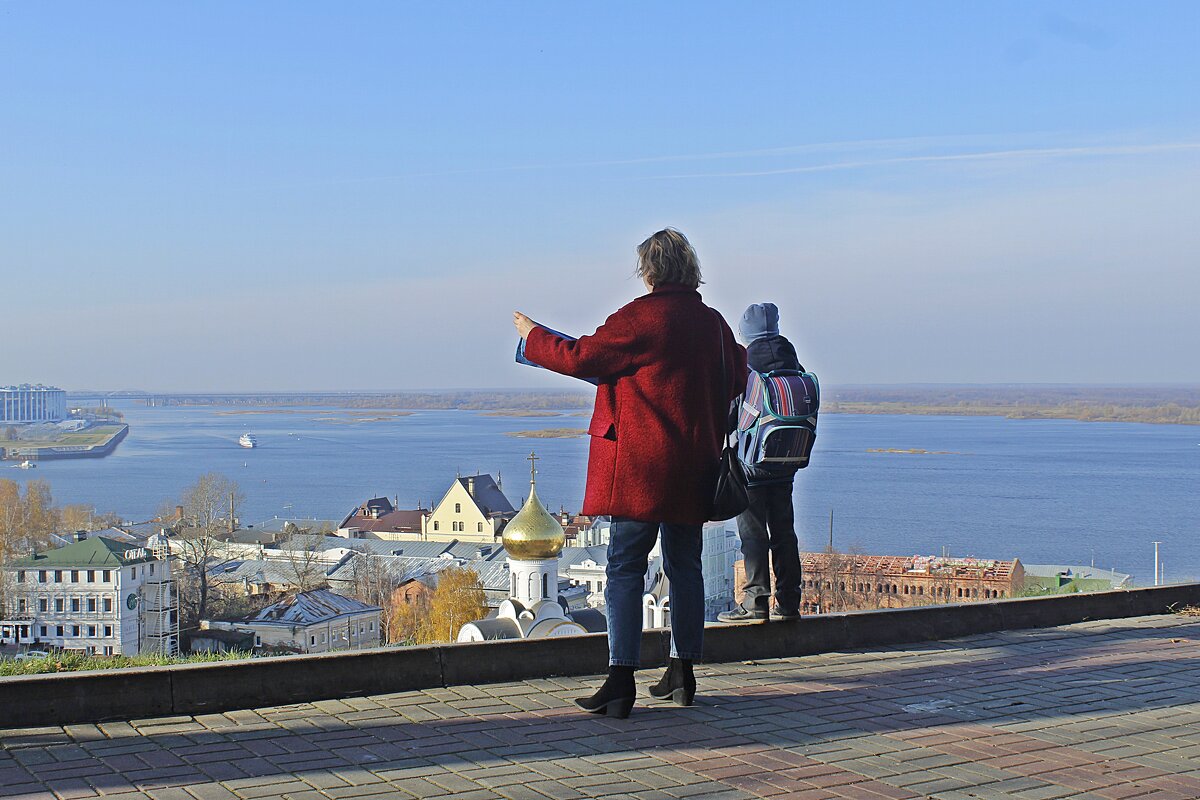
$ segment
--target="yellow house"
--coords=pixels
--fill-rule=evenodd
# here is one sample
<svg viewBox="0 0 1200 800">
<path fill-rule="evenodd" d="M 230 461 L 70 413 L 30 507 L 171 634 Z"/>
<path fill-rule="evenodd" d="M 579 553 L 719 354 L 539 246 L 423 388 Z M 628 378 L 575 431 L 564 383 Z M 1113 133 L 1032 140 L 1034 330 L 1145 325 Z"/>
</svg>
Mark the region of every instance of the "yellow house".
<svg viewBox="0 0 1200 800">
<path fill-rule="evenodd" d="M 443 499 L 423 519 L 423 535 L 426 539 L 495 542 L 500 539 L 501 532 L 508 520 L 517 513 L 503 493 L 501 487 L 489 474 L 456 477 Z"/>
</svg>

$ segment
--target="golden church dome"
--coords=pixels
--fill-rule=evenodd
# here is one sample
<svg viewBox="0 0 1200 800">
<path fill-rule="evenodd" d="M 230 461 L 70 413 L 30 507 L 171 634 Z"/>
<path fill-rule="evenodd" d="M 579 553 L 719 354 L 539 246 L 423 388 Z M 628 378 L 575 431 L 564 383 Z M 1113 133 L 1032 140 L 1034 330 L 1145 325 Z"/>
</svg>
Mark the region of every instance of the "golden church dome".
<svg viewBox="0 0 1200 800">
<path fill-rule="evenodd" d="M 542 560 L 558 558 L 565 544 L 565 535 L 563 527 L 543 506 L 537 495 L 531 468 L 531 483 L 530 496 L 520 510 L 503 529 L 503 543 L 509 556 L 518 560 Z M 531 461 L 536 459 L 531 453 Z"/>
</svg>

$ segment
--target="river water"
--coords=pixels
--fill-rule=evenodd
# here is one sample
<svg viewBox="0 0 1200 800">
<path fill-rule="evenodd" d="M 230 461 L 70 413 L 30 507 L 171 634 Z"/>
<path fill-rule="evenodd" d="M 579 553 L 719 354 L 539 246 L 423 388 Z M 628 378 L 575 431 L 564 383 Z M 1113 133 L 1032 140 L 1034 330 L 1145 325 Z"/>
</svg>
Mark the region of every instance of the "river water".
<svg viewBox="0 0 1200 800">
<path fill-rule="evenodd" d="M 1153 542 L 1158 539 L 1167 580 L 1200 579 L 1200 427 L 972 417 L 828 415 L 822 417 L 812 464 L 796 480 L 797 526 L 805 549 L 827 546 L 832 508 L 834 546 L 875 554 L 941 554 L 1022 560 L 1026 563 L 1090 564 L 1132 574 L 1139 584 L 1153 580 Z M 587 418 L 570 411 L 554 417 L 494 417 L 471 411 L 422 411 L 381 421 L 347 422 L 386 412 L 303 408 L 292 413 L 232 414 L 221 408 L 153 408 L 129 401 L 116 406 L 125 413 L 131 432 L 113 455 L 102 459 L 43 462 L 35 472 L 4 468 L 0 475 L 22 481 L 36 477 L 50 482 L 58 503 L 87 503 L 134 520 L 146 520 L 204 472 L 219 471 L 238 481 L 246 496 L 241 516 L 244 522 L 283 517 L 339 519 L 359 501 L 377 494 L 397 498 L 402 508 L 439 501 L 456 474 L 499 473 L 510 500 L 517 506 L 528 491 L 529 451 L 538 452 L 539 496 L 555 509 L 577 510 L 582 499 L 588 440 L 515 438 L 505 433 L 544 428 L 586 428 Z M 252 431 L 261 445 L 253 450 L 238 447 L 237 438 Z M 936 451 L 932 454 L 869 452 L 887 449 Z"/>
</svg>

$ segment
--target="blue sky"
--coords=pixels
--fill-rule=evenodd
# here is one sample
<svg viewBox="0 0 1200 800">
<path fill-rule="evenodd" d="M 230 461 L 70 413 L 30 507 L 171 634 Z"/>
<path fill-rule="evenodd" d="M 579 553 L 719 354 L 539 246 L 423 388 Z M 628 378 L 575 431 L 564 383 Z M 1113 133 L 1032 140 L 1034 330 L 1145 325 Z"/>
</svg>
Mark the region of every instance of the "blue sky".
<svg viewBox="0 0 1200 800">
<path fill-rule="evenodd" d="M 705 297 L 733 320 L 747 303 L 773 299 L 805 362 L 829 382 L 1200 382 L 1200 269 L 1200 54 L 1195 47 L 1200 5 L 1189 3 L 514 3 L 268 3 L 0 3 L 0 291 L 7 320 L 0 332 L 0 382 L 43 381 L 70 387 L 230 390 L 563 386 L 570 382 L 513 365 L 510 311 L 517 307 L 559 329 L 587 332 L 639 291 L 632 273 L 634 244 L 668 223 L 690 235 L 705 267 Z"/>
</svg>

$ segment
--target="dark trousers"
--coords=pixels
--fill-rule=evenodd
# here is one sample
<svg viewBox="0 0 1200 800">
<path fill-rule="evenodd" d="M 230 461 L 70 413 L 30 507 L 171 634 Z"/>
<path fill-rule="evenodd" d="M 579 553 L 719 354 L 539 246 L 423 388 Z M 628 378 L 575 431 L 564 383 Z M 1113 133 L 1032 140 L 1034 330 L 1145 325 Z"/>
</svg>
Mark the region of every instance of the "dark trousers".
<svg viewBox="0 0 1200 800">
<path fill-rule="evenodd" d="M 748 509 L 736 518 L 741 541 L 745 572 L 743 606 L 750 610 L 769 611 L 771 598 L 770 569 L 774 567 L 776 605 L 783 611 L 797 611 L 801 596 L 801 567 L 796 533 L 794 527 L 793 486 L 791 481 L 748 487 L 750 503 Z"/>
</svg>

